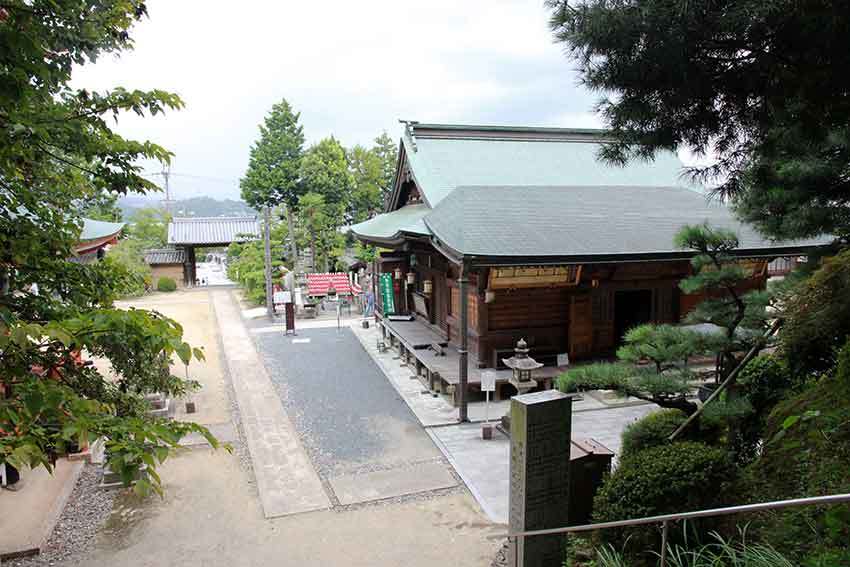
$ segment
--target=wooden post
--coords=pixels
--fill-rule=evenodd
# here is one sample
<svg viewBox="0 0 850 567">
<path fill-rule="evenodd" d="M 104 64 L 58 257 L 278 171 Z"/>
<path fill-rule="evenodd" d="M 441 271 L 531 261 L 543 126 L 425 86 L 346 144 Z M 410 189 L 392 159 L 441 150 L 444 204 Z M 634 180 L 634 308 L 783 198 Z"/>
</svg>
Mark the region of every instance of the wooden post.
<svg viewBox="0 0 850 567">
<path fill-rule="evenodd" d="M 459 278 L 457 280 L 460 297 L 459 314 L 460 332 L 460 345 L 458 351 L 459 355 L 459 379 L 457 397 L 459 408 L 459 422 L 468 422 L 467 392 L 468 376 L 468 301 L 467 293 L 468 289 L 468 268 L 465 263 L 461 263 Z"/>
<path fill-rule="evenodd" d="M 270 209 L 267 205 L 264 210 L 264 257 L 265 279 L 265 291 L 267 315 L 272 318 L 274 314 L 274 309 L 272 291 L 272 275 L 270 237 L 270 224 L 271 220 Z"/>
</svg>

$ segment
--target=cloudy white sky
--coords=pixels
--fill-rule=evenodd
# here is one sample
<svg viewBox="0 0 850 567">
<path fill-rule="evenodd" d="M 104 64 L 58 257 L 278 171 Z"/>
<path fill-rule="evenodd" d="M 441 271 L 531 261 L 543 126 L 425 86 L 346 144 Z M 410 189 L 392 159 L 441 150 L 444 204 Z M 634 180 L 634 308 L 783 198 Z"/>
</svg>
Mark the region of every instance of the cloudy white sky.
<svg viewBox="0 0 850 567">
<path fill-rule="evenodd" d="M 272 105 L 285 97 L 300 113 L 308 144 L 332 134 L 346 145 L 367 144 L 384 129 L 397 138 L 401 131 L 398 118 L 432 122 L 592 127 L 602 125 L 591 111 L 596 96 L 578 86 L 573 64 L 552 40 L 542 0 L 385 0 L 304 2 L 300 1 L 252 1 L 148 0 L 149 18 L 134 29 L 135 50 L 78 70 L 74 85 L 100 89 L 122 86 L 141 89 L 160 88 L 178 93 L 186 103 L 186 109 L 155 118 L 124 117 L 116 128 L 123 134 L 160 143 L 176 154 L 172 166 L 175 198 L 207 194 L 218 198 L 238 196 L 238 180 L 246 168 L 250 146 L 257 135 L 257 128 Z"/>
</svg>

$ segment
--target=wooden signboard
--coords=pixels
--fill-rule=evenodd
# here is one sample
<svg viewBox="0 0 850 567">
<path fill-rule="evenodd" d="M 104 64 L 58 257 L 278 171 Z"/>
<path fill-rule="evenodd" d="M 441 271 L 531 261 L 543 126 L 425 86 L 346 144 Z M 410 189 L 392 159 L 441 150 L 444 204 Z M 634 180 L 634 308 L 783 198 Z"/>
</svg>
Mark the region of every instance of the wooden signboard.
<svg viewBox="0 0 850 567">
<path fill-rule="evenodd" d="M 546 287 L 569 287 L 578 285 L 581 274 L 581 265 L 567 265 L 565 266 L 529 266 L 494 268 L 490 270 L 488 289 L 508 289 Z"/>
</svg>

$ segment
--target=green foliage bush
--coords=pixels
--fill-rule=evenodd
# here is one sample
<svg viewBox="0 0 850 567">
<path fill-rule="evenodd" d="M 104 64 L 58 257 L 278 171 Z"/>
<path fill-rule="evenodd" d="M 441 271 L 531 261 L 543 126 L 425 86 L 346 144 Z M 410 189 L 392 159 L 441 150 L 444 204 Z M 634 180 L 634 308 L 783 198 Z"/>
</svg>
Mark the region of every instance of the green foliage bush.
<svg viewBox="0 0 850 567">
<path fill-rule="evenodd" d="M 776 405 L 796 383 L 787 363 L 779 356 L 767 354 L 762 354 L 752 359 L 741 372 L 737 380 L 741 393 L 745 396 L 756 411 L 760 411 L 769 409 Z"/>
<path fill-rule="evenodd" d="M 687 441 L 647 449 L 625 456 L 611 475 L 606 480 L 594 499 L 593 517 L 595 522 L 613 521 L 716 507 L 724 504 L 725 487 L 735 479 L 736 472 L 725 450 L 697 442 Z M 598 533 L 602 541 L 636 554 L 657 549 L 661 537 L 658 528 L 653 526 L 619 530 L 604 530 Z M 699 527 L 706 529 L 708 522 L 699 522 Z"/>
<path fill-rule="evenodd" d="M 780 402 L 770 414 L 763 434 L 765 443 L 760 457 L 744 470 L 741 500 L 755 502 L 844 493 L 850 492 L 850 375 L 850 342 L 840 351 L 836 368 L 794 395 Z M 850 505 L 826 507 L 805 507 L 782 510 L 755 516 L 750 531 L 760 539 L 771 543 L 784 552 L 809 565 L 830 565 L 817 557 L 846 557 L 850 538 Z"/>
<path fill-rule="evenodd" d="M 787 290 L 782 298 L 784 323 L 779 337 L 782 351 L 796 374 L 804 374 L 831 369 L 835 363 L 836 354 L 850 334 L 850 296 L 847 292 L 850 287 L 850 249 L 825 260 L 822 266 L 807 279 Z"/>
<path fill-rule="evenodd" d="M 622 435 L 622 445 L 620 457 L 624 458 L 642 450 L 669 444 L 668 437 L 688 418 L 685 413 L 675 408 L 653 412 L 627 426 Z M 720 436 L 720 430 L 714 423 L 710 423 L 704 419 L 700 419 L 686 429 L 677 440 L 682 441 L 699 441 L 709 444 L 716 443 Z"/>
<path fill-rule="evenodd" d="M 163 276 L 158 279 L 157 284 L 157 290 L 164 292 L 172 292 L 176 290 L 177 286 L 175 280 L 169 277 Z"/>
</svg>

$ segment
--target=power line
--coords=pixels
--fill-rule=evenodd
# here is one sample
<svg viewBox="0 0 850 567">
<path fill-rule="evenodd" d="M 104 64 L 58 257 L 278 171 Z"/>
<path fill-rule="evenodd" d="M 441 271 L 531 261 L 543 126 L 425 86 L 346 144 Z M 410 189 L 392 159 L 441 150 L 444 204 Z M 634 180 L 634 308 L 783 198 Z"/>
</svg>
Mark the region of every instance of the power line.
<svg viewBox="0 0 850 567">
<path fill-rule="evenodd" d="M 239 183 L 239 180 L 235 178 L 226 178 L 185 173 L 175 172 L 170 172 L 170 175 L 180 177 L 184 177 L 230 184 L 231 183 Z M 163 175 L 159 172 L 146 172 L 143 174 L 152 175 Z"/>
</svg>

